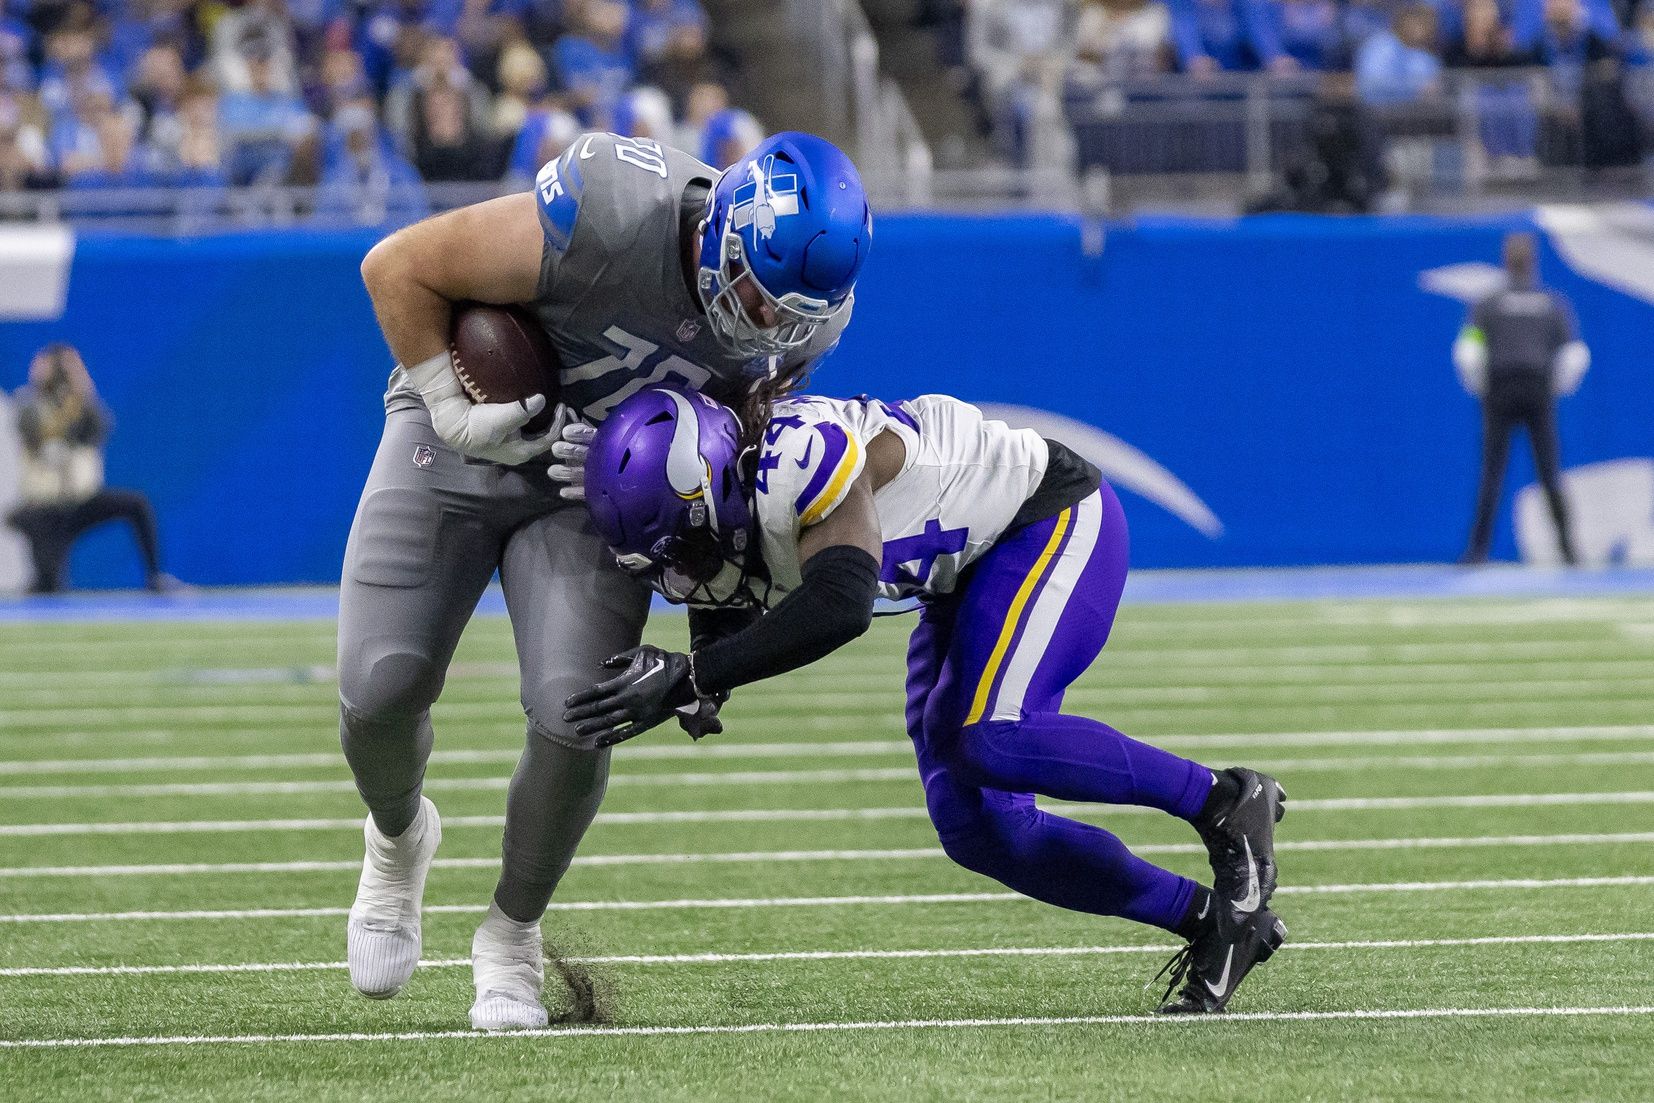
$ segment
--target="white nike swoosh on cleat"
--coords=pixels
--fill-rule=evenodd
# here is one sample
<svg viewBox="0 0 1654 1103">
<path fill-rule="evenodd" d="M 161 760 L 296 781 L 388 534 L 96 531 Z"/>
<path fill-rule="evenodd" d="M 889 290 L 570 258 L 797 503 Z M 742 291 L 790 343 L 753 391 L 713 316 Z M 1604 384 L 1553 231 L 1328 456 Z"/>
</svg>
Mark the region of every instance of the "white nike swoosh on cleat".
<svg viewBox="0 0 1654 1103">
<path fill-rule="evenodd" d="M 1216 984 L 1203 978 L 1203 982 L 1215 998 L 1222 999 L 1228 987 L 1234 947 L 1232 944 L 1228 950 L 1223 970 Z"/>
<path fill-rule="evenodd" d="M 1245 850 L 1248 874 L 1246 895 L 1232 903 L 1237 912 L 1248 913 L 1256 911 L 1262 901 L 1256 863 L 1251 851 L 1249 839 L 1244 839 L 1243 843 Z"/>
</svg>

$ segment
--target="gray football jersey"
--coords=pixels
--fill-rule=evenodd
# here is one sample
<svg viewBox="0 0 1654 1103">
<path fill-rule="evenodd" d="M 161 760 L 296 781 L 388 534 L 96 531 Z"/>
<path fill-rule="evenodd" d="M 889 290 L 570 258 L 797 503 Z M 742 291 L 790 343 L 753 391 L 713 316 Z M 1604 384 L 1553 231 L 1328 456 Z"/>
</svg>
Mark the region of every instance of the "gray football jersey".
<svg viewBox="0 0 1654 1103">
<path fill-rule="evenodd" d="M 689 155 L 647 139 L 592 132 L 577 139 L 563 155 L 541 168 L 535 184 L 544 243 L 538 293 L 529 305 L 547 332 L 561 364 L 562 399 L 591 420 L 600 422 L 617 403 L 652 383 L 691 385 L 726 403 L 737 404 L 766 373 L 788 369 L 823 355 L 836 344 L 849 318 L 853 301 L 805 345 L 780 360 L 750 360 L 728 352 L 711 331 L 699 301 L 685 279 L 682 260 L 686 192 L 693 188 L 695 198 L 716 182 L 717 172 Z M 420 401 L 398 370 L 392 376 L 386 407 Z"/>
</svg>

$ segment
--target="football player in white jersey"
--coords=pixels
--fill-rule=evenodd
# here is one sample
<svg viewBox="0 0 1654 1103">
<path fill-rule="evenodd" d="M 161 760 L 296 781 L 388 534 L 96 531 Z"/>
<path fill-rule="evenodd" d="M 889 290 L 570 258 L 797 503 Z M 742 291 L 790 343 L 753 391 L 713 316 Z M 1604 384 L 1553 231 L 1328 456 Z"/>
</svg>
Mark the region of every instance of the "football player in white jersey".
<svg viewBox="0 0 1654 1103">
<path fill-rule="evenodd" d="M 1244 768 L 1217 771 L 1129 738 L 1099 721 L 1061 712 L 1064 690 L 1096 659 L 1109 634 L 1127 572 L 1127 528 L 1119 503 L 1094 467 L 1058 443 L 985 419 L 974 406 L 937 394 L 899 403 L 802 397 L 777 403 L 756 446 L 744 450 L 735 413 L 701 393 L 656 387 L 618 404 L 584 456 L 584 493 L 596 527 L 624 567 L 676 602 L 737 607 L 717 639 L 700 632 L 686 655 L 644 645 L 611 658 L 619 676 L 571 697 L 565 720 L 605 745 L 631 738 L 674 714 L 708 714 L 737 687 L 817 660 L 867 630 L 876 598 L 918 597 L 923 609 L 910 642 L 906 714 L 930 813 L 945 852 L 958 863 L 1039 900 L 1092 914 L 1121 916 L 1177 933 L 1190 941 L 1170 965 L 1165 1013 L 1221 1012 L 1246 973 L 1283 943 L 1286 928 L 1267 906 L 1277 880 L 1272 837 L 1286 797 L 1275 779 Z M 1035 797 L 1155 807 L 1193 824 L 1208 847 L 1214 873 L 1213 889 L 1143 861 L 1103 829 L 1037 809 Z"/>
</svg>

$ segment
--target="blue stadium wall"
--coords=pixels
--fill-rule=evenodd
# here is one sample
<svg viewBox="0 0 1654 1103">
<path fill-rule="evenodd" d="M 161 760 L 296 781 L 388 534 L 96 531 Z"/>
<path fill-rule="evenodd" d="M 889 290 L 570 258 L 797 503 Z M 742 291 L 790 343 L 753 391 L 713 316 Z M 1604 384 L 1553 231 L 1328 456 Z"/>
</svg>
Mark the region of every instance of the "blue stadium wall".
<svg viewBox="0 0 1654 1103">
<path fill-rule="evenodd" d="M 848 337 L 814 382 L 820 392 L 898 397 L 931 391 L 1062 414 L 1151 474 L 1146 494 L 1125 493 L 1138 567 L 1444 561 L 1461 550 L 1477 471 L 1477 406 L 1458 389 L 1447 353 L 1465 308 L 1451 296 L 1421 289 L 1425 272 L 1477 273 L 1464 265 L 1496 260 L 1501 233 L 1530 219 L 1476 221 L 1268 218 L 1235 223 L 1143 222 L 1103 230 L 1059 217 L 890 216 L 880 221 Z M 273 233 L 176 240 L 84 235 L 76 242 L 61 317 L 0 324 L 0 386 L 19 385 L 32 349 L 53 338 L 80 345 L 118 422 L 107 460 L 110 483 L 147 489 L 157 508 L 168 567 L 193 583 L 232 584 L 333 581 L 381 422 L 380 392 L 389 364 L 356 269 L 376 234 Z M 1581 393 L 1561 407 L 1565 460 L 1570 466 L 1650 455 L 1654 400 L 1647 360 L 1652 307 L 1639 290 L 1574 269 L 1546 236 L 1545 275 L 1574 299 L 1597 362 Z M 132 586 L 139 576 L 124 532 L 91 537 L 73 560 L 78 585 Z M 1508 486 L 1531 481 L 1531 463 L 1519 449 Z M 1495 554 L 1515 554 L 1507 507 Z"/>
</svg>

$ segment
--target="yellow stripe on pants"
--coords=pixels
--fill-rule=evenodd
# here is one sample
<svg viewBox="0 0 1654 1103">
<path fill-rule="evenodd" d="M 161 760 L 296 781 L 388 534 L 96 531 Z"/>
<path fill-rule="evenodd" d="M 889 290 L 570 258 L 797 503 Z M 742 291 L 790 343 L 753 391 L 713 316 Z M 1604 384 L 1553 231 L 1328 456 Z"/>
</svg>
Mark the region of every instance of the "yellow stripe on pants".
<svg viewBox="0 0 1654 1103">
<path fill-rule="evenodd" d="M 1014 636 L 1024 608 L 1044 571 L 1065 536 L 1071 519 L 1072 511 L 1072 506 L 1060 513 L 1047 544 L 1019 588 L 977 688 L 970 711 L 965 722 L 966 726 L 980 721 L 986 709 L 992 686 Z"/>
</svg>

